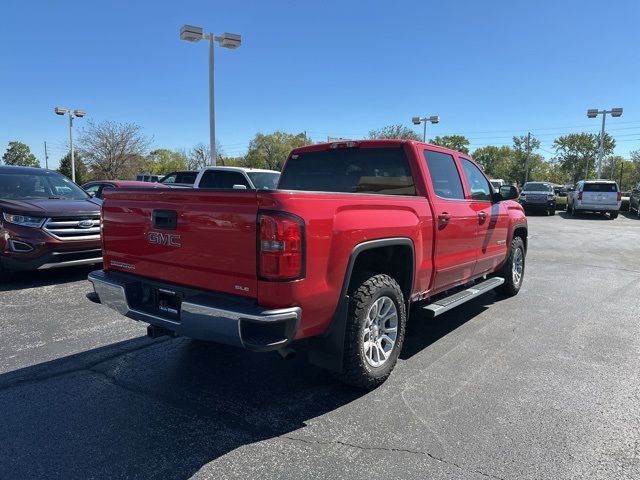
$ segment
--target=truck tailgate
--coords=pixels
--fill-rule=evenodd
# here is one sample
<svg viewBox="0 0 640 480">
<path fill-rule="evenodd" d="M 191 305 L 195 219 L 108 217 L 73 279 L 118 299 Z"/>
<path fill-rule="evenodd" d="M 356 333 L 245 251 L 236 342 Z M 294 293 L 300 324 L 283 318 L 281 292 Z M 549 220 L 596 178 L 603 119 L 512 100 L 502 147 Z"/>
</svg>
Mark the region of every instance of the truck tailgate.
<svg viewBox="0 0 640 480">
<path fill-rule="evenodd" d="M 256 249 L 256 224 L 258 205 L 256 191 L 207 191 L 188 189 L 146 190 L 120 190 L 108 192 L 102 210 L 105 269 L 132 273 L 152 279 L 210 291 L 215 291 L 255 298 L 257 294 Z"/>
</svg>

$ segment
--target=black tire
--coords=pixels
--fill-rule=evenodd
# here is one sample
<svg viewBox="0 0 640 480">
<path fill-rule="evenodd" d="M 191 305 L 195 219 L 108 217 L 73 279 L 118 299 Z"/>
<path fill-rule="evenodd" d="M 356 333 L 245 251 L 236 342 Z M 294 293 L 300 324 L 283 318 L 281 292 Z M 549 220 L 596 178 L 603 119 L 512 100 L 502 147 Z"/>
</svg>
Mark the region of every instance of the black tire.
<svg viewBox="0 0 640 480">
<path fill-rule="evenodd" d="M 519 237 L 514 237 L 511 243 L 508 257 L 505 263 L 497 275 L 505 279 L 505 281 L 498 289 L 499 292 L 506 296 L 512 296 L 517 295 L 523 283 L 526 261 L 525 263 L 526 255 L 523 240 Z M 520 277 L 518 281 L 514 281 L 513 266 L 518 254 L 518 249 L 522 259 L 522 269 Z"/>
<path fill-rule="evenodd" d="M 346 327 L 343 362 L 343 371 L 339 375 L 340 380 L 348 384 L 359 388 L 370 389 L 377 387 L 387 379 L 395 366 L 403 344 L 406 324 L 406 308 L 403 294 L 397 282 L 390 276 L 383 274 L 377 274 L 356 285 L 351 294 Z M 397 326 L 397 336 L 387 359 L 379 366 L 372 366 L 367 359 L 365 353 L 365 329 L 368 314 L 376 302 L 385 297 L 390 299 L 396 308 Z"/>
<path fill-rule="evenodd" d="M 617 218 L 619 214 L 618 212 L 610 212 L 609 217 L 610 220 L 613 220 Z"/>
<path fill-rule="evenodd" d="M 550 208 L 552 209 L 548 209 L 547 212 L 549 216 L 555 216 L 556 211 L 555 208 Z"/>
<path fill-rule="evenodd" d="M 8 271 L 2 267 L 1 262 L 0 265 L 0 286 L 4 283 L 9 281 L 11 276 L 11 272 Z"/>
<path fill-rule="evenodd" d="M 578 211 L 576 211 L 575 206 L 575 202 L 572 206 L 571 210 L 571 214 L 573 217 L 577 217 L 578 215 Z"/>
</svg>

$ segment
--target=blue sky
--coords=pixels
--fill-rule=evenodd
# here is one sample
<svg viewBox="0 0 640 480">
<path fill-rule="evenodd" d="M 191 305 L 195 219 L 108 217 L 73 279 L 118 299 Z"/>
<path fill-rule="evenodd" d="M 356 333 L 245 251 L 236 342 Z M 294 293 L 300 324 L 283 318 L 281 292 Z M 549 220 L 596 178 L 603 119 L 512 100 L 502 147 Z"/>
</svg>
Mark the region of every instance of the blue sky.
<svg viewBox="0 0 640 480">
<path fill-rule="evenodd" d="M 216 109 L 218 138 L 228 156 L 242 154 L 256 132 L 305 131 L 315 140 L 326 139 L 327 135 L 358 138 L 379 127 L 394 123 L 410 124 L 411 116 L 439 114 L 442 122 L 429 128 L 429 135 L 461 133 L 470 138 L 473 146 L 510 144 L 511 135 L 530 131 L 542 141 L 542 155 L 550 156 L 555 136 L 575 131 L 599 131 L 600 121 L 586 119 L 586 109 L 623 106 L 624 117 L 607 120 L 608 130 L 618 142 L 615 153 L 624 155 L 640 147 L 640 53 L 638 31 L 640 4 L 637 0 L 595 1 L 393 1 L 343 2 L 271 1 L 69 1 L 3 0 L 0 6 L 0 96 L 4 113 L 0 118 L 0 151 L 11 140 L 25 141 L 44 164 L 43 140 L 50 146 L 50 166 L 56 167 L 67 148 L 67 125 L 64 118 L 55 116 L 52 109 L 57 105 L 86 109 L 87 119 L 125 121 L 139 124 L 157 147 L 186 148 L 208 140 L 207 53 L 206 43 L 191 44 L 178 40 L 179 26 L 187 22 L 217 33 L 227 31 L 243 34 L 243 44 L 238 50 L 216 49 Z M 75 123 L 81 129 L 85 118 Z"/>
</svg>

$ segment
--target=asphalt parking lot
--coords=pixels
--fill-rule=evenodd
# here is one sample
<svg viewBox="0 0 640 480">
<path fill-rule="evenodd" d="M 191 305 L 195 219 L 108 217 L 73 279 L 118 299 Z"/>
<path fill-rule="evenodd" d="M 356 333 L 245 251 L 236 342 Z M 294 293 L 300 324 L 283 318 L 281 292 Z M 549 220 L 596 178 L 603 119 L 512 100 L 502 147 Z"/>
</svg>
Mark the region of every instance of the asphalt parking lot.
<svg viewBox="0 0 640 480">
<path fill-rule="evenodd" d="M 373 392 L 363 392 L 344 386 L 322 371 L 309 366 L 301 356 L 286 362 L 276 354 L 263 355 L 181 339 L 146 339 L 144 327 L 84 298 L 90 289 L 84 268 L 20 275 L 0 289 L 0 479 L 46 478 L 298 478 L 631 479 L 640 477 L 640 220 L 623 213 L 614 222 L 591 215 L 575 219 L 559 212 L 555 217 L 531 216 L 525 284 L 517 297 L 503 300 L 491 293 L 431 321 L 414 311 L 402 357 L 390 380 Z"/>
</svg>

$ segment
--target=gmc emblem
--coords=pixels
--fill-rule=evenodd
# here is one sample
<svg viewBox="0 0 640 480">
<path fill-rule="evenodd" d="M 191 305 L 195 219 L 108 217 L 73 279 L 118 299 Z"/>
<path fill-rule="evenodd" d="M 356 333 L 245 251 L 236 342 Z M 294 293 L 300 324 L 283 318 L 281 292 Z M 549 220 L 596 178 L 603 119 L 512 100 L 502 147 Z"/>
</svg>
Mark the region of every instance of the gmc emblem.
<svg viewBox="0 0 640 480">
<path fill-rule="evenodd" d="M 153 244 L 176 247 L 181 247 L 181 236 L 178 234 L 172 234 L 152 231 L 147 234 L 148 243 Z"/>
</svg>

